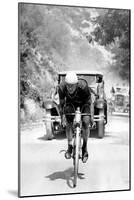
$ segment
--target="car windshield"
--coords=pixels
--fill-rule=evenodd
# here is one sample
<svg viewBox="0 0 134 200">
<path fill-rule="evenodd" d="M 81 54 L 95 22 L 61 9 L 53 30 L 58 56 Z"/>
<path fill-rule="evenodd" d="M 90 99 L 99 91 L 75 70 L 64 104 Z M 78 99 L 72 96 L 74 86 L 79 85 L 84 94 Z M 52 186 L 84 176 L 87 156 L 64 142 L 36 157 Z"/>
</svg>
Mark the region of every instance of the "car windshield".
<svg viewBox="0 0 134 200">
<path fill-rule="evenodd" d="M 96 76 L 90 75 L 78 75 L 78 78 L 81 78 L 86 80 L 89 86 L 91 85 L 95 85 L 96 83 Z"/>
<path fill-rule="evenodd" d="M 123 106 L 124 102 L 124 96 L 122 95 L 116 95 L 115 100 L 116 105 L 119 106 Z"/>
<path fill-rule="evenodd" d="M 79 79 L 85 79 L 87 82 L 89 86 L 97 84 L 96 83 L 96 76 L 94 75 L 77 75 Z M 60 78 L 60 83 L 64 81 L 65 81 L 65 75 L 61 75 Z"/>
</svg>

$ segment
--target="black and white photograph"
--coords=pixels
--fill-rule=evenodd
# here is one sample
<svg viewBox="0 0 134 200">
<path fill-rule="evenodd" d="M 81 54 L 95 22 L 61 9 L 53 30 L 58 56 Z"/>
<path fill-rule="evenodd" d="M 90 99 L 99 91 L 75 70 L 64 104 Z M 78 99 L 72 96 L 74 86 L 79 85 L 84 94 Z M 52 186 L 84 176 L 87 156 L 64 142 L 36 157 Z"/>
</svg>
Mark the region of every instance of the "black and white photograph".
<svg viewBox="0 0 134 200">
<path fill-rule="evenodd" d="M 19 170 L 18 179 L 19 197 L 30 197 L 75 194 L 86 194 L 104 192 L 130 191 L 131 187 L 131 150 L 131 130 L 130 126 L 131 110 L 131 61 L 130 34 L 131 10 L 122 8 L 88 7 L 84 6 L 29 3 L 18 3 L 18 94 L 19 127 L 18 136 L 18 166 Z"/>
</svg>

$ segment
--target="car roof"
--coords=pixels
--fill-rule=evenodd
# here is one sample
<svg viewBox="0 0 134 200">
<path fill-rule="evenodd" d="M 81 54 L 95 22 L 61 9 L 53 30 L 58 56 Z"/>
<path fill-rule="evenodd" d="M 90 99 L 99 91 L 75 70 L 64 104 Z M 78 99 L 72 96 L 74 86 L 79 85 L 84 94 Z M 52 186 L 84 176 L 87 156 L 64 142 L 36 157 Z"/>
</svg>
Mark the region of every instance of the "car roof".
<svg viewBox="0 0 134 200">
<path fill-rule="evenodd" d="M 87 75 L 99 75 L 103 76 L 103 73 L 98 71 L 82 70 L 72 70 L 69 72 L 75 72 L 76 74 Z M 57 74 L 62 75 L 67 75 L 65 74 L 69 71 L 61 71 Z"/>
<path fill-rule="evenodd" d="M 117 92 L 116 91 L 115 96 L 117 95 L 128 96 L 129 96 L 129 94 L 125 92 Z"/>
</svg>

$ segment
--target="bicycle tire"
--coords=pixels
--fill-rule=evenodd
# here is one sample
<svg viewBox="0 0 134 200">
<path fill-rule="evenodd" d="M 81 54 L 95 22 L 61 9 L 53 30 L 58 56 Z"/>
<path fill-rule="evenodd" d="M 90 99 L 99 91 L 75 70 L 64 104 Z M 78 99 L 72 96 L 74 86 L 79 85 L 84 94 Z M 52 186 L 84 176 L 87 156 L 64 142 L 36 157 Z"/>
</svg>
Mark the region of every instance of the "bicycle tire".
<svg viewBox="0 0 134 200">
<path fill-rule="evenodd" d="M 76 127 L 76 133 L 74 151 L 74 159 L 73 157 L 74 161 L 74 187 L 76 187 L 77 183 L 78 172 L 79 164 L 79 155 L 80 151 L 79 153 L 80 147 L 80 133 L 79 135 L 80 128 L 78 127 Z"/>
</svg>

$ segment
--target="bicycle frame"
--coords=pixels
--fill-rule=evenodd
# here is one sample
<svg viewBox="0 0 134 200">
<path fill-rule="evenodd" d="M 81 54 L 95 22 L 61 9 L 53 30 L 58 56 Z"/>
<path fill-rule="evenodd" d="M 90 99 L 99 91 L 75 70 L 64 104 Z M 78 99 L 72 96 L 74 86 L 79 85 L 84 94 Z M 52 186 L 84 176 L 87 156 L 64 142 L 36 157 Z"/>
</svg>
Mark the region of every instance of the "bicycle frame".
<svg viewBox="0 0 134 200">
<path fill-rule="evenodd" d="M 82 156 L 81 155 L 82 138 L 81 135 L 82 126 L 82 122 L 81 117 L 84 116 L 90 116 L 90 114 L 88 113 L 82 113 L 80 112 L 80 108 L 78 107 L 75 112 L 76 113 L 70 113 L 70 114 L 68 113 L 67 115 L 72 115 L 76 116 L 74 118 L 74 126 L 73 141 L 73 156 L 72 154 L 74 169 L 74 181 L 73 186 L 76 187 L 77 183 L 78 172 L 79 164 L 79 158 L 80 160 Z"/>
</svg>

